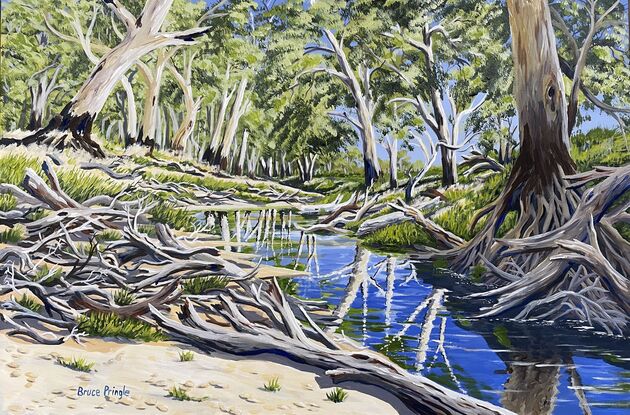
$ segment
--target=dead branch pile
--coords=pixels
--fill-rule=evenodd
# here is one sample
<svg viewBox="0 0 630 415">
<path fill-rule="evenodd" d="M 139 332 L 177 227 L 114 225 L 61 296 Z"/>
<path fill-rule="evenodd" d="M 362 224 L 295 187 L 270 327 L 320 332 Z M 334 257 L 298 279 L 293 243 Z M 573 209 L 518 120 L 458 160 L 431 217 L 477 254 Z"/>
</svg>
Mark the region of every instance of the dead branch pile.
<svg viewBox="0 0 630 415">
<path fill-rule="evenodd" d="M 237 264 L 224 258 L 217 248 L 200 245 L 190 246 L 161 224 L 154 225 L 154 238 L 143 232 L 151 221 L 146 213 L 152 206 L 142 199 L 123 202 L 118 198 L 96 197 L 82 204 L 68 196 L 61 188 L 51 163 L 47 161 L 42 165 L 47 181 L 32 170 L 27 170 L 22 187 L 2 185 L 0 191 L 13 194 L 18 200 L 17 208 L 0 219 L 1 224 L 23 222 L 26 230 L 23 240 L 16 245 L 0 247 L 1 284 L 0 325 L 11 335 L 27 337 L 36 342 L 47 344 L 59 344 L 69 340 L 81 341 L 80 320 L 92 313 L 111 313 L 123 318 L 139 319 L 160 328 L 175 340 L 191 344 L 208 351 L 218 350 L 234 354 L 276 353 L 326 370 L 335 382 L 353 380 L 385 388 L 397 396 L 415 413 L 482 414 L 506 414 L 510 412 L 443 387 L 423 377 L 412 375 L 380 355 L 346 345 L 348 341 L 325 333 L 324 326 L 335 324 L 337 320 L 321 302 L 301 300 L 283 295 L 275 278 L 269 281 L 256 278 L 256 265 Z M 219 276 L 229 279 L 228 287 L 211 289 L 201 294 L 190 295 L 183 292 L 182 282 L 193 278 Z M 16 293 L 28 293 L 44 304 L 39 311 L 32 311 L 14 298 Z M 45 209 L 46 215 L 36 220 L 19 219 L 13 212 L 25 213 L 37 209 Z M 114 292 L 124 290 L 134 297 L 127 305 L 116 304 Z M 119 233 L 117 238 L 97 239 L 103 231 Z"/>
</svg>

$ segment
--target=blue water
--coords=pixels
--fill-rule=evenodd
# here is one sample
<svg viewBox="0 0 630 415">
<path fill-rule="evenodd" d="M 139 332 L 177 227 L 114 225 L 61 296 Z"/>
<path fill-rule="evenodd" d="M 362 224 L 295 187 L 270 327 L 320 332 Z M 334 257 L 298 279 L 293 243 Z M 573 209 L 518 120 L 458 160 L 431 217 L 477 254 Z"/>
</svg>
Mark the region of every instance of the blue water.
<svg viewBox="0 0 630 415">
<path fill-rule="evenodd" d="M 298 258 L 299 232 L 291 232 L 289 239 L 255 244 L 254 251 L 260 255 L 265 263 L 310 271 L 310 276 L 296 278 L 299 296 L 325 300 L 339 311 L 340 304 L 351 303 L 338 331 L 360 343 L 383 353 L 411 372 L 420 373 L 448 387 L 509 408 L 523 414 L 549 413 L 556 415 L 583 414 L 580 402 L 593 414 L 609 415 L 630 414 L 630 347 L 627 339 L 615 338 L 579 329 L 518 323 L 501 320 L 478 320 L 471 317 L 480 304 L 472 304 L 464 295 L 480 287 L 429 265 L 411 263 L 401 254 L 376 253 L 357 246 L 354 240 L 340 236 L 317 236 L 305 243 Z M 438 290 L 444 290 L 444 299 L 436 304 L 432 330 L 424 322 L 430 307 L 425 307 L 412 319 L 415 308 Z M 547 410 L 533 410 L 531 405 L 546 400 L 551 402 Z M 397 266 L 388 279 L 387 258 L 395 259 Z M 424 348 L 420 347 L 423 328 L 425 333 Z"/>
</svg>

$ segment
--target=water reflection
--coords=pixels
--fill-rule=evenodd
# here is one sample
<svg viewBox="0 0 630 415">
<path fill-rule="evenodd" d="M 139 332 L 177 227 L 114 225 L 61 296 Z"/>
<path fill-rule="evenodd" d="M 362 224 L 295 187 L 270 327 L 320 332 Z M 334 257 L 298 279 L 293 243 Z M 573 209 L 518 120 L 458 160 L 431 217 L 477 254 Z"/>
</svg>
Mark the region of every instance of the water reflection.
<svg viewBox="0 0 630 415">
<path fill-rule="evenodd" d="M 627 339 L 613 338 L 568 328 L 540 325 L 527 325 L 501 320 L 476 320 L 470 316 L 480 306 L 470 302 L 466 295 L 480 287 L 431 266 L 412 264 L 403 256 L 374 252 L 342 236 L 315 236 L 298 231 L 290 212 L 267 210 L 259 212 L 246 212 L 240 218 L 234 217 L 235 228 L 230 243 L 250 243 L 242 251 L 258 253 L 269 264 L 310 271 L 310 276 L 299 279 L 299 295 L 309 298 L 326 299 L 339 321 L 338 326 L 331 328 L 367 346 L 378 350 L 411 372 L 418 372 L 450 388 L 499 404 L 520 414 L 551 414 L 555 415 L 594 414 L 630 414 L 630 354 Z"/>
</svg>

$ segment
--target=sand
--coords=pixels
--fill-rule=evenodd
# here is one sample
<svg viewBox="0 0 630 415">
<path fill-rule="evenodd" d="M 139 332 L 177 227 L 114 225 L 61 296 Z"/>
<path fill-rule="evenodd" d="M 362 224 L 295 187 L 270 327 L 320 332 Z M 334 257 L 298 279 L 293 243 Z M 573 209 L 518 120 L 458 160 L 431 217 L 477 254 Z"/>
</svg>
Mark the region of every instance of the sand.
<svg viewBox="0 0 630 415">
<path fill-rule="evenodd" d="M 375 414 L 384 415 L 401 413 L 401 403 L 386 392 L 357 384 L 347 383 L 342 385 L 350 394 L 343 403 L 334 403 L 326 399 L 326 395 L 333 387 L 322 372 L 273 356 L 243 359 L 221 354 L 209 355 L 171 342 L 134 344 L 87 338 L 83 346 L 72 343 L 56 346 L 48 346 L 28 343 L 1 333 L 0 338 L 0 414 L 22 414 L 52 415 L 67 414 L 233 414 Z M 68 358 L 83 358 L 96 364 L 89 374 L 64 367 L 57 363 L 57 356 Z M 173 386 L 184 388 L 190 396 L 201 401 L 177 401 L 166 395 Z M 105 387 L 129 390 L 129 396 L 121 398 L 102 396 Z M 275 377 L 279 379 L 281 390 L 277 392 L 268 392 L 262 389 L 264 383 Z M 193 350 L 194 360 L 180 363 L 179 353 L 183 350 Z M 99 391 L 100 396 L 78 396 L 79 387 Z"/>
</svg>

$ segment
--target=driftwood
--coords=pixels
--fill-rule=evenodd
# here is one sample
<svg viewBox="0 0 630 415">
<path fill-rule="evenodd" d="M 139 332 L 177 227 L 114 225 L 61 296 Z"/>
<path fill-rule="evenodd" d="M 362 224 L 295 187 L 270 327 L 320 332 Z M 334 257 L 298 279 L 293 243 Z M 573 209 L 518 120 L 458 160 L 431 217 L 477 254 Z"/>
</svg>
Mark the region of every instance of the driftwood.
<svg viewBox="0 0 630 415">
<path fill-rule="evenodd" d="M 508 414 L 512 412 L 449 390 L 424 377 L 412 375 L 380 355 L 366 350 L 343 351 L 335 339 L 324 333 L 310 318 L 307 312 L 302 310 L 301 316 L 308 325 L 308 329 L 293 313 L 275 279 L 268 283 L 247 282 L 241 285 L 241 291 L 231 290 L 218 296 L 218 305 L 186 300 L 179 315 L 179 322 L 164 315 L 152 306 L 151 314 L 158 324 L 176 339 L 208 351 L 219 351 L 244 355 L 264 353 L 277 353 L 296 361 L 324 369 L 334 382 L 356 381 L 385 388 L 404 402 L 412 412 L 420 414 Z M 209 312 L 222 317 L 225 323 L 217 324 L 209 323 L 202 315 Z M 257 311 L 252 317 L 251 307 L 255 307 Z"/>
<path fill-rule="evenodd" d="M 146 211 L 151 207 L 140 200 L 122 203 L 117 198 L 97 196 L 82 204 L 74 200 L 61 189 L 51 163 L 45 162 L 43 168 L 50 186 L 32 170 L 28 171 L 23 185 L 27 192 L 11 186 L 0 189 L 17 196 L 22 209 L 46 209 L 49 215 L 26 224 L 26 236 L 18 245 L 0 248 L 0 269 L 4 274 L 0 295 L 27 291 L 43 304 L 42 311 L 34 312 L 11 300 L 0 303 L 0 317 L 11 334 L 45 344 L 58 344 L 71 340 L 80 342 L 83 335 L 78 329 L 78 319 L 90 312 L 113 313 L 125 318 L 138 318 L 159 326 L 176 340 L 196 345 L 204 350 L 219 350 L 236 354 L 279 353 L 301 362 L 325 369 L 335 382 L 354 380 L 389 389 L 416 413 L 481 414 L 507 414 L 511 412 L 449 390 L 423 377 L 412 375 L 376 352 L 355 349 L 347 350 L 346 342 L 325 333 L 326 328 L 339 324 L 340 315 L 328 312 L 326 302 L 285 297 L 275 280 L 263 281 L 255 278 L 257 267 L 247 269 L 222 257 L 215 247 L 186 245 L 185 239 L 176 237 L 166 225 L 155 224 L 155 238 L 140 231 L 139 224 L 148 223 Z M 230 282 L 226 288 L 213 290 L 197 295 L 182 294 L 181 283 L 187 279 L 219 275 L 228 278 Z M 255 229 L 248 230 L 274 239 L 276 211 L 266 211 Z M 132 297 L 130 305 L 119 305 L 114 301 L 116 290 L 125 289 Z M 350 214 L 358 218 L 367 212 L 377 199 L 365 197 L 365 202 Z M 97 243 L 96 238 L 102 230 L 117 230 L 118 237 Z M 179 322 L 165 314 L 170 307 L 181 310 Z M 280 220 L 284 229 L 288 227 L 283 215 Z M 153 183 L 135 178 L 145 186 Z M 340 216 L 326 226 L 345 218 Z M 49 271 L 43 275 L 43 263 Z M 209 191 L 201 198 L 211 198 Z"/>
</svg>

